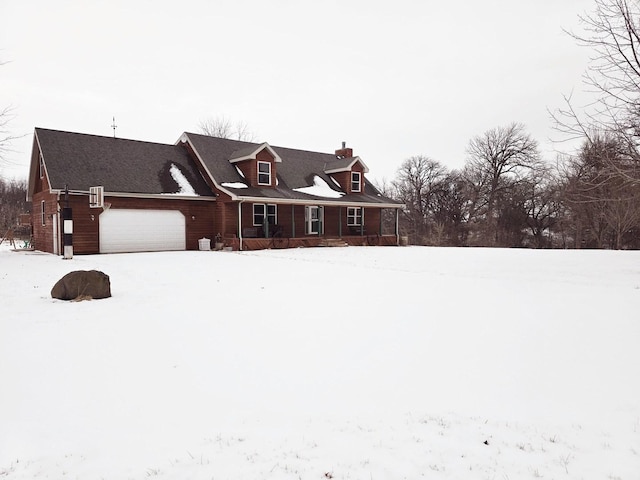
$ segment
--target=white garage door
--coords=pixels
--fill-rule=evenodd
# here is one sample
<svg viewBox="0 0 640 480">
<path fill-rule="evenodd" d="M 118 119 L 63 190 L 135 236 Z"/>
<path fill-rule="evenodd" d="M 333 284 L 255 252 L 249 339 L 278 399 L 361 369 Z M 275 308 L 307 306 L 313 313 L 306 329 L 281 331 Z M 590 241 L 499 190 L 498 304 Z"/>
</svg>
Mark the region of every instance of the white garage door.
<svg viewBox="0 0 640 480">
<path fill-rule="evenodd" d="M 100 253 L 107 253 L 157 251 L 186 250 L 185 229 L 185 217 L 181 212 L 172 210 L 145 210 L 123 209 L 110 209 L 100 214 Z"/>
</svg>

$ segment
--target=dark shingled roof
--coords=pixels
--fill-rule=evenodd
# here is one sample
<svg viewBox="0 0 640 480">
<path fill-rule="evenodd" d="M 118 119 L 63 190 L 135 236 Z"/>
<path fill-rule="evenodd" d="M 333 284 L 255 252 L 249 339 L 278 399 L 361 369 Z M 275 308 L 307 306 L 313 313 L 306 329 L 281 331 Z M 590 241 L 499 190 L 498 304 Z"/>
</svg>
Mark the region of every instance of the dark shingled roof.
<svg viewBox="0 0 640 480">
<path fill-rule="evenodd" d="M 318 197 L 293 190 L 314 185 L 314 176 L 322 178 L 334 191 L 342 191 L 325 172 L 328 165 L 343 165 L 351 163 L 354 158 L 342 159 L 333 154 L 314 152 L 281 147 L 270 146 L 283 161 L 276 166 L 278 183 L 276 187 L 262 188 L 257 187 L 237 188 L 223 186 L 223 188 L 240 197 L 264 197 L 271 199 L 317 200 L 324 203 L 345 202 L 402 205 L 400 203 L 383 196 L 369 181 L 365 182 L 364 192 L 346 195 L 339 198 Z M 242 182 L 246 184 L 246 180 L 240 174 L 234 165 L 228 161 L 238 152 L 252 152 L 261 144 L 220 138 L 190 133 L 185 133 L 193 147 L 215 180 L 217 184 Z"/>
<path fill-rule="evenodd" d="M 213 196 L 212 192 L 184 147 L 179 146 L 84 134 L 36 128 L 35 135 L 42 152 L 52 189 L 64 190 L 66 184 L 70 190 L 88 191 L 89 187 L 103 185 L 105 192 L 113 192 L 147 194 L 158 194 L 177 193 L 180 189 L 170 172 L 171 164 L 177 166 L 199 196 Z"/>
</svg>

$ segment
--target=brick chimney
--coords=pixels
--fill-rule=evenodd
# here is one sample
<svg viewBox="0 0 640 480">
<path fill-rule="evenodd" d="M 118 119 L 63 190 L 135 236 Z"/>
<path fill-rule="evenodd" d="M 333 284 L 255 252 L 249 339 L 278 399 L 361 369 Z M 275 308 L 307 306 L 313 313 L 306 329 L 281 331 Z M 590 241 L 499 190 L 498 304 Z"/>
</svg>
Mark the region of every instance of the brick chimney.
<svg viewBox="0 0 640 480">
<path fill-rule="evenodd" d="M 346 142 L 342 141 L 342 148 L 335 151 L 335 155 L 342 158 L 352 158 L 353 156 L 353 149 L 351 148 L 347 148 L 346 146 Z"/>
</svg>

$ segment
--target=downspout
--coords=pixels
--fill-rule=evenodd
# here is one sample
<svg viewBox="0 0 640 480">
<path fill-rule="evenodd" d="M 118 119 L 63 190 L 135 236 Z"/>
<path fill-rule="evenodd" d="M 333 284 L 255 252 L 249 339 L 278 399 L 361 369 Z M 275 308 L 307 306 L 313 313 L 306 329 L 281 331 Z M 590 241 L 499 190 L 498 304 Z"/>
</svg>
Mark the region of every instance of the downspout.
<svg viewBox="0 0 640 480">
<path fill-rule="evenodd" d="M 241 199 L 238 204 L 238 230 L 239 246 L 239 250 L 242 251 L 243 247 L 242 226 L 241 213 L 242 215 L 242 205 L 243 201 Z"/>
<path fill-rule="evenodd" d="M 62 241 L 61 237 L 62 229 L 61 231 L 60 212 L 60 198 L 61 192 L 59 191 L 57 192 L 56 207 L 56 213 L 53 215 L 56 215 L 56 231 L 55 233 L 56 237 L 55 254 L 60 255 L 62 250 Z"/>
</svg>

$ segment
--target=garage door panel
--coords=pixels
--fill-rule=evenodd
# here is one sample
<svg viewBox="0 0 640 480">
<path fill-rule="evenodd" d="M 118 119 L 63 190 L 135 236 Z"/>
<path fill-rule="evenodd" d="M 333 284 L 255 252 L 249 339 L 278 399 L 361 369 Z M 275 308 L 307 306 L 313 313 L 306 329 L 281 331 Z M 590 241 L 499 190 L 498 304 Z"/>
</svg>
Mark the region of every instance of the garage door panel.
<svg viewBox="0 0 640 480">
<path fill-rule="evenodd" d="M 155 251 L 186 250 L 185 217 L 180 211 L 170 210 L 110 209 L 100 214 L 100 253 L 109 253 Z"/>
</svg>

